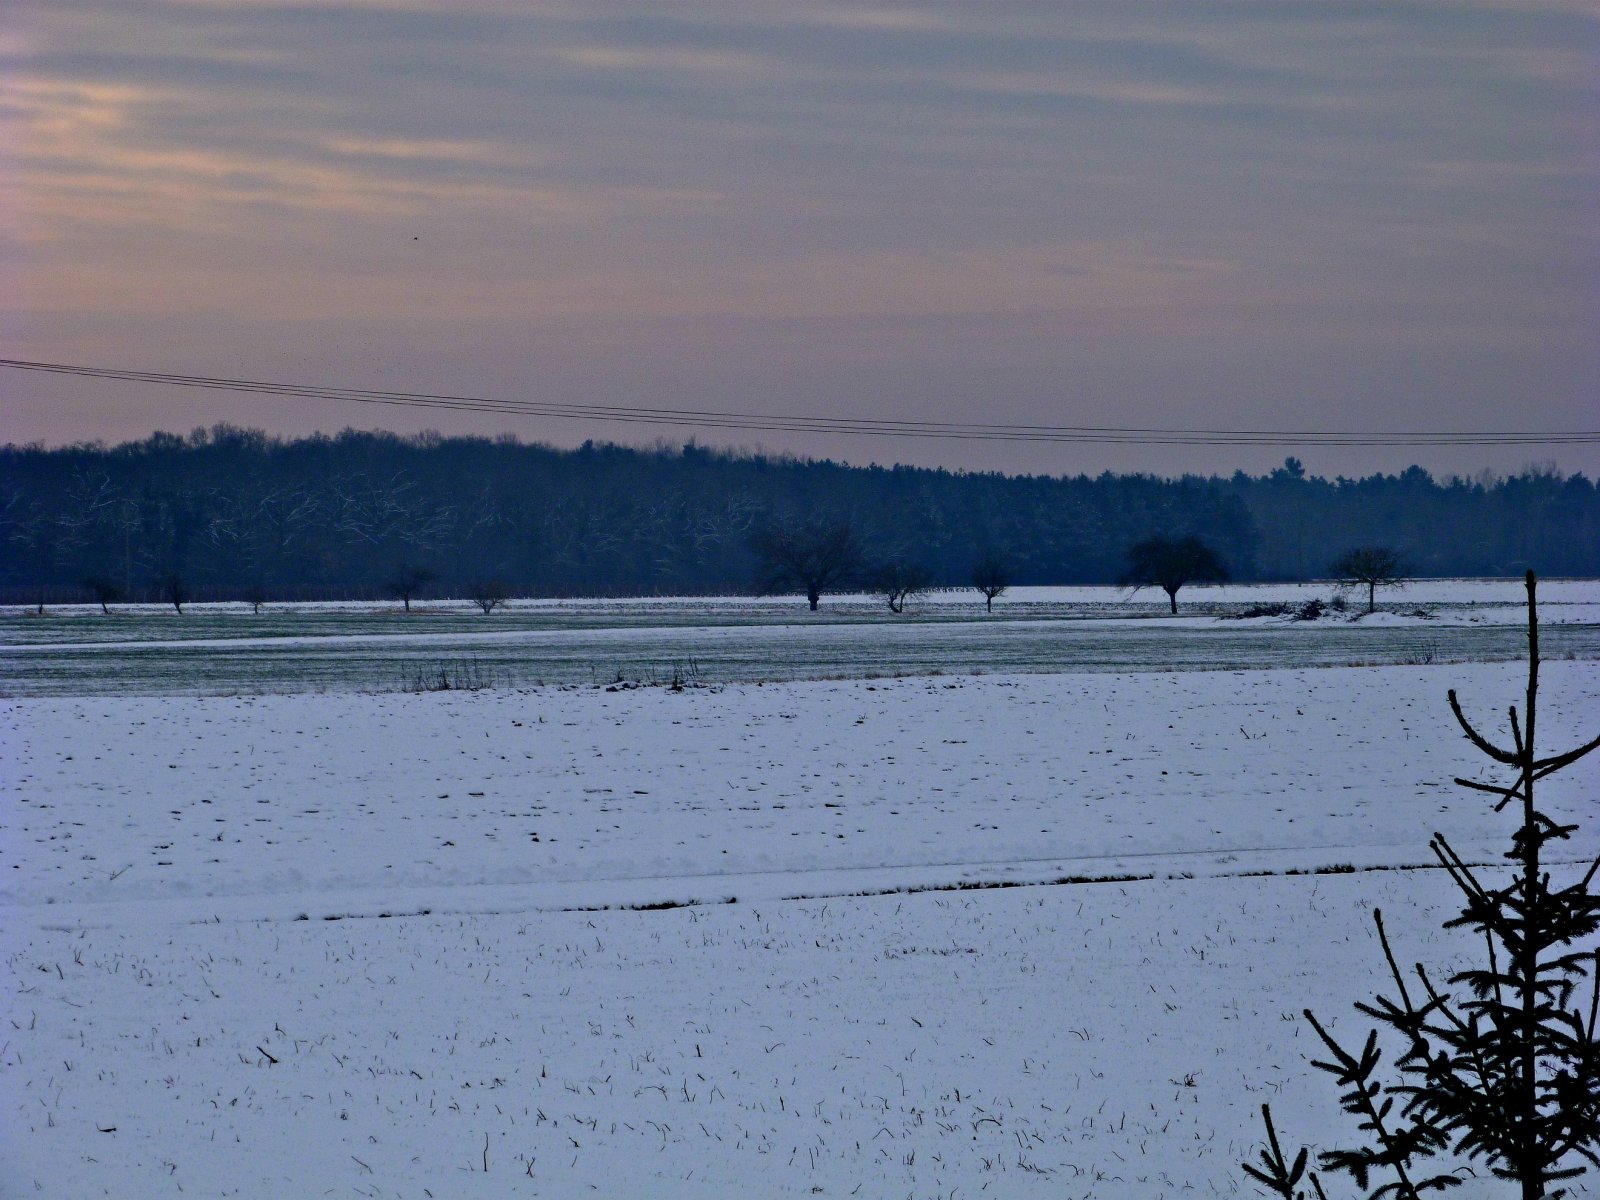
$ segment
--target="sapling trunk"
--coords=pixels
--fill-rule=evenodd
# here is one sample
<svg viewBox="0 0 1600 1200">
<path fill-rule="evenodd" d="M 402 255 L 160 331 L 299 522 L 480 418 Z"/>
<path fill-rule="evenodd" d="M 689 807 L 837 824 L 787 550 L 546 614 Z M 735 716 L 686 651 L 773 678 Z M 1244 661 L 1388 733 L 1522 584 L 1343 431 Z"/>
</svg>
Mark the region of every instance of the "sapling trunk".
<svg viewBox="0 0 1600 1200">
<path fill-rule="evenodd" d="M 1520 836 L 1524 858 L 1521 890 L 1524 912 L 1531 912 L 1538 898 L 1541 839 L 1538 834 L 1533 796 L 1535 731 L 1539 665 L 1537 612 L 1535 601 L 1535 578 L 1531 570 L 1527 575 L 1529 663 L 1525 704 L 1526 724 L 1524 737 L 1515 738 L 1520 761 L 1523 820 Z M 1525 1164 L 1532 1166 L 1537 1158 L 1537 1125 L 1534 1118 L 1538 1109 L 1538 1041 L 1537 946 L 1530 937 L 1520 941 L 1516 974 L 1522 993 L 1522 1055 L 1520 1089 L 1524 1118 L 1519 1150 Z M 1520 1181 L 1523 1200 L 1537 1200 L 1544 1195 L 1543 1181 L 1525 1170 Z M 1513 735 L 1518 730 L 1515 709 L 1510 713 Z"/>
</svg>

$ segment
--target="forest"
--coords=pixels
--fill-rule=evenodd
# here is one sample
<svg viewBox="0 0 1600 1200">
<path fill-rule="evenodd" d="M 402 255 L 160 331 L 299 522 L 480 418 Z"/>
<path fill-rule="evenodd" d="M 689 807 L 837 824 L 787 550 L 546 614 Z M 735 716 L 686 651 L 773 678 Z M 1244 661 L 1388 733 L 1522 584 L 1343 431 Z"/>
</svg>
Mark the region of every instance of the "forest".
<svg viewBox="0 0 1600 1200">
<path fill-rule="evenodd" d="M 1586 477 L 1534 466 L 1512 475 L 1436 479 L 1421 467 L 1353 479 L 1312 477 L 1293 457 L 1268 474 L 1170 478 L 1139 474 L 1049 477 L 874 466 L 707 449 L 693 443 L 642 449 L 590 442 L 570 451 L 516 440 L 360 432 L 285 439 L 226 425 L 117 445 L 5 446 L 0 455 L 0 601 L 28 604 L 104 598 L 154 600 L 177 582 L 189 598 L 356 599 L 380 596 L 399 571 L 423 571 L 438 595 L 460 595 L 489 579 L 518 596 L 748 593 L 759 573 L 755 549 L 762 531 L 784 521 L 848 521 L 873 561 L 915 562 L 934 586 L 966 586 L 981 555 L 1000 555 L 1014 585 L 1116 582 L 1132 545 L 1145 537 L 1197 535 L 1216 550 L 1235 580 L 1293 580 L 1326 577 L 1332 560 L 1353 546 L 1391 546 L 1415 576 L 1600 575 L 1600 489 Z"/>
</svg>

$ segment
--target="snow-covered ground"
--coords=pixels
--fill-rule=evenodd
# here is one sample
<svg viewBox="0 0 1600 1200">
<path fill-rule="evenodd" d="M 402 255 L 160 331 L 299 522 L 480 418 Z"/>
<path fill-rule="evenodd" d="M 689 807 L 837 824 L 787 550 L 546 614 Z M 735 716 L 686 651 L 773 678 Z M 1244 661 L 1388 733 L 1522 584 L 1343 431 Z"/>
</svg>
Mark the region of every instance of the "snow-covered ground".
<svg viewBox="0 0 1600 1200">
<path fill-rule="evenodd" d="M 702 598 L 518 602 L 487 616 L 463 602 L 436 601 L 408 615 L 393 603 L 269 605 L 258 616 L 242 605 L 194 605 L 181 616 L 169 608 L 127 605 L 106 616 L 90 606 L 51 608 L 43 615 L 0 613 L 0 691 L 13 696 L 182 693 L 212 695 L 403 689 L 421 679 L 466 672 L 502 686 L 686 677 L 721 682 L 936 673 L 1230 669 L 1505 659 L 1522 652 L 1521 584 L 1511 581 L 1428 580 L 1382 594 L 1380 610 L 1370 615 L 1356 596 L 1340 611 L 1326 606 L 1316 620 L 1300 619 L 1309 601 L 1335 599 L 1327 584 L 1185 588 L 1176 618 L 1159 592 L 1103 588 L 1017 588 L 987 613 L 971 589 L 929 594 L 898 616 L 869 596 L 830 597 L 814 615 L 797 598 Z M 1554 580 L 1541 584 L 1548 657 L 1600 657 L 1600 582 Z"/>
<path fill-rule="evenodd" d="M 1351 1034 L 1363 1027 L 1348 1006 L 1383 983 L 1370 908 L 1381 905 L 1405 953 L 1445 966 L 1465 948 L 1437 928 L 1453 899 L 1440 871 L 1283 872 L 1422 864 L 1434 829 L 1478 862 L 1503 849 L 1509 820 L 1448 781 L 1484 763 L 1452 727 L 1443 692 L 1455 686 L 1471 714 L 1493 729 L 1521 692 L 1518 663 L 1267 671 L 1003 675 L 610 690 L 598 686 L 415 695 L 78 697 L 5 701 L 0 914 L 7 1024 L 0 1036 L 0 1196 L 94 1195 L 1163 1197 L 1253 1194 L 1236 1167 L 1259 1140 L 1259 1103 L 1269 1101 L 1286 1136 L 1327 1145 L 1346 1130 L 1325 1080 L 1308 1078 L 1307 1004 Z M 1600 676 L 1592 660 L 1546 664 L 1539 739 L 1553 749 L 1592 733 Z M 1544 785 L 1552 813 L 1591 818 L 1599 764 L 1592 759 Z M 1600 849 L 1592 819 L 1569 857 Z"/>
<path fill-rule="evenodd" d="M 542 612 L 568 617 L 576 611 L 648 612 L 722 610 L 788 612 L 805 602 L 797 596 L 696 595 L 582 599 L 514 598 L 495 612 Z M 1389 610 L 1431 606 L 1485 605 L 1520 610 L 1525 591 L 1521 578 L 1425 578 L 1377 589 L 1378 607 Z M 1365 608 L 1365 587 L 1345 587 L 1332 580 L 1299 582 L 1189 585 L 1179 593 L 1182 604 L 1238 606 L 1275 601 L 1297 603 L 1343 595 L 1353 610 Z M 997 612 L 1043 606 L 1166 608 L 1165 594 L 1155 588 L 1134 589 L 1111 585 L 1012 586 L 993 602 Z M 1600 580 L 1544 577 L 1538 584 L 1545 619 L 1573 604 L 1600 606 Z M 362 614 L 376 610 L 397 611 L 398 601 L 350 600 L 264 604 L 262 614 L 281 612 Z M 983 608 L 983 599 L 973 588 L 937 588 L 914 596 L 912 607 Z M 476 605 L 464 597 L 414 600 L 414 612 L 479 614 Z M 825 597 L 828 608 L 881 610 L 884 602 L 866 593 L 845 593 Z M 245 602 L 188 603 L 186 613 L 250 614 L 253 608 Z M 51 604 L 48 614 L 96 619 L 104 616 L 96 603 Z M 111 615 L 170 614 L 170 604 L 117 604 Z M 27 618 L 31 606 L 12 606 L 0 614 L 8 618 Z"/>
<path fill-rule="evenodd" d="M 916 594 L 898 619 L 878 596 L 860 593 L 828 594 L 818 615 L 807 613 L 803 598 L 792 596 L 680 596 L 576 599 L 525 598 L 508 600 L 486 617 L 470 600 L 445 598 L 415 601 L 409 613 L 392 601 L 267 603 L 257 612 L 243 602 L 189 603 L 181 616 L 166 604 L 118 604 L 107 615 L 95 604 L 50 604 L 42 617 L 26 606 L 0 609 L 0 651 L 41 644 L 105 644 L 216 638 L 371 636 L 405 630 L 409 636 L 510 626 L 515 630 L 626 627 L 637 623 L 708 624 L 785 621 L 870 620 L 887 623 L 976 618 L 1010 620 L 1087 618 L 1161 624 L 1210 623 L 1259 605 L 1343 602 L 1344 610 L 1326 609 L 1322 621 L 1353 624 L 1424 620 L 1445 624 L 1522 622 L 1525 591 L 1521 579 L 1423 579 L 1376 591 L 1376 613 L 1366 614 L 1366 590 L 1328 582 L 1189 585 L 1179 592 L 1180 613 L 1174 622 L 1161 589 L 1096 586 L 1013 586 L 994 601 L 992 613 L 972 588 L 944 588 Z M 1600 622 L 1600 580 L 1547 578 L 1538 584 L 1544 624 Z"/>
</svg>

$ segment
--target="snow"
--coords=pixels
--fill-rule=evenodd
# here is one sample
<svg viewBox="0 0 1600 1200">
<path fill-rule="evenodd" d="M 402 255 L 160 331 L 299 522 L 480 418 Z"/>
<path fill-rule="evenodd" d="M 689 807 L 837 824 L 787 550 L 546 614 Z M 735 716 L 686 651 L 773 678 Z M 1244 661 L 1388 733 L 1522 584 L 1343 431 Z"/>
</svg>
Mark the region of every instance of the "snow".
<svg viewBox="0 0 1600 1200">
<path fill-rule="evenodd" d="M 1304 1077 L 1309 1035 L 1297 1005 L 1337 1011 L 1369 981 L 1377 947 L 1356 926 L 1371 902 L 1437 919 L 1438 873 L 1108 885 L 633 912 L 214 925 L 35 936 L 13 965 L 23 996 L 7 1056 L 9 1177 L 44 1196 L 163 1195 L 561 1196 L 851 1196 L 1163 1197 L 1240 1193 L 1237 1166 L 1258 1139 L 1258 1103 L 1270 1100 L 1286 1133 L 1318 1141 L 1334 1128 L 1330 1099 Z"/>
<path fill-rule="evenodd" d="M 1348 1133 L 1326 1080 L 1308 1077 L 1307 1004 L 1351 1034 L 1365 1028 L 1348 1006 L 1383 984 L 1370 908 L 1383 907 L 1405 953 L 1445 966 L 1472 949 L 1437 928 L 1453 897 L 1440 871 L 1373 869 L 1426 863 L 1426 836 L 1439 829 L 1471 860 L 1496 862 L 1509 820 L 1448 780 L 1481 769 L 1443 704 L 1447 687 L 1490 729 L 1522 691 L 1516 662 L 1281 670 L 1027 674 L 645 688 L 223 697 L 86 695 L 5 700 L 0 912 L 8 1026 L 0 1037 L 0 1195 L 870 1196 L 1145 1197 L 1252 1194 L 1236 1168 L 1259 1141 L 1259 1103 L 1269 1101 L 1286 1138 L 1327 1145 Z M 1600 673 L 1589 660 L 1545 665 L 1539 739 L 1552 749 L 1578 740 L 1600 709 Z M 1542 799 L 1557 816 L 1593 814 L 1594 759 L 1545 783 Z M 1592 819 L 1569 858 L 1600 851 Z"/>
<path fill-rule="evenodd" d="M 564 617 L 585 611 L 665 613 L 675 609 L 789 612 L 800 602 L 795 596 L 696 595 L 582 599 L 513 598 L 495 612 L 537 612 Z M 1386 609 L 1438 605 L 1489 605 L 1523 614 L 1524 586 L 1521 577 L 1509 578 L 1420 578 L 1377 590 L 1378 606 Z M 1365 595 L 1365 587 L 1342 587 L 1333 580 L 1298 582 L 1211 584 L 1192 584 L 1180 591 L 1180 603 L 1235 606 L 1278 601 L 1294 604 L 1344 594 L 1354 608 Z M 1156 588 L 1133 589 L 1106 585 L 1014 586 L 994 601 L 997 611 L 1056 606 L 1167 608 L 1166 596 Z M 1552 577 L 1539 580 L 1542 619 L 1548 621 L 1571 604 L 1600 605 L 1600 580 Z M 264 604 L 263 615 L 288 609 L 301 613 L 361 614 L 377 610 L 399 612 L 396 601 L 349 600 Z M 957 587 L 918 593 L 914 605 L 983 609 L 983 599 L 974 589 Z M 457 612 L 470 616 L 480 615 L 475 604 L 464 598 L 413 600 L 411 616 Z M 252 606 L 243 602 L 186 603 L 186 614 L 252 615 Z M 883 609 L 883 601 L 866 593 L 829 594 L 823 601 L 828 607 Z M 111 613 L 178 617 L 167 603 L 116 604 Z M 97 604 L 51 604 L 49 613 L 98 619 L 104 616 Z M 12 608 L 7 617 L 26 617 L 28 606 Z"/>
<path fill-rule="evenodd" d="M 1204 672 L 907 679 L 702 688 L 200 698 L 88 698 L 14 703 L 4 711 L 10 837 L 0 864 L 0 903 L 30 905 L 193 897 L 205 917 L 204 898 L 430 890 L 435 901 L 479 884 L 551 886 L 591 880 L 693 879 L 706 894 L 653 894 L 645 899 L 717 898 L 724 876 L 790 875 L 803 892 L 809 873 L 853 871 L 868 888 L 880 868 L 916 868 L 952 882 L 997 865 L 1036 864 L 1037 879 L 1128 856 L 1276 855 L 1267 865 L 1307 867 L 1417 853 L 1419 820 L 1436 821 L 1466 849 L 1498 846 L 1504 824 L 1447 781 L 1467 767 L 1442 695 L 1447 680 L 1468 700 L 1511 695 L 1518 665 L 1233 673 Z M 1599 710 L 1591 663 L 1548 663 L 1542 729 L 1550 740 L 1577 738 L 1583 714 Z M 1498 706 L 1480 701 L 1479 718 L 1493 723 Z"/>
<path fill-rule="evenodd" d="M 1323 584 L 1184 589 L 1180 616 L 1169 616 L 1161 594 L 1104 588 L 1016 589 L 987 614 L 970 591 L 925 596 L 903 617 L 865 597 L 830 597 L 815 615 L 793 598 L 519 602 L 491 616 L 444 602 L 406 616 L 396 605 L 273 605 L 257 616 L 236 605 L 194 606 L 182 616 L 153 606 L 119 608 L 109 617 L 89 609 L 50 609 L 44 617 L 0 616 L 0 673 L 11 696 L 68 696 L 106 693 L 223 695 L 397 689 L 463 664 L 503 686 L 685 677 L 721 683 L 874 675 L 1036 671 L 1199 670 L 1506 659 L 1520 654 L 1524 640 L 1517 585 L 1507 581 L 1422 581 L 1372 615 L 1353 605 L 1309 622 L 1288 616 L 1240 617 L 1252 607 L 1330 598 Z M 1541 606 L 1548 658 L 1600 656 L 1600 583 L 1553 580 Z"/>
</svg>

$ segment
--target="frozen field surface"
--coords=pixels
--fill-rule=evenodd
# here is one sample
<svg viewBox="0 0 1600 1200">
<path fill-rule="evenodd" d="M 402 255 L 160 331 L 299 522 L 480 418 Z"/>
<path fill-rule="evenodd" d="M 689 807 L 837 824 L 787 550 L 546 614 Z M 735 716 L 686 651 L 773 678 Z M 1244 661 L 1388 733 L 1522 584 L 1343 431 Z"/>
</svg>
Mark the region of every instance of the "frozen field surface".
<svg viewBox="0 0 1600 1200">
<path fill-rule="evenodd" d="M 1368 615 L 1355 595 L 1344 612 L 1327 609 L 1314 621 L 1293 618 L 1307 602 L 1335 598 L 1328 584 L 1249 585 L 1183 589 L 1181 615 L 1169 616 L 1161 593 L 1110 588 L 1017 588 L 987 613 L 970 590 L 928 594 L 897 617 L 869 596 L 829 597 L 816 615 L 793 597 L 564 601 L 520 601 L 488 616 L 459 601 L 431 603 L 408 615 L 391 603 L 269 605 L 258 615 L 244 605 L 193 605 L 181 617 L 169 608 L 127 605 L 106 616 L 91 606 L 54 608 L 41 617 L 15 610 L 0 614 L 0 691 L 15 696 L 110 694 L 235 694 L 400 690 L 441 675 L 513 686 L 687 677 L 720 683 L 939 673 L 1249 669 L 1506 659 L 1524 648 L 1520 582 L 1427 580 L 1381 594 L 1381 610 Z M 1541 584 L 1547 657 L 1600 657 L 1600 582 L 1555 580 Z M 1271 605 L 1288 606 L 1283 615 L 1243 617 Z"/>
<path fill-rule="evenodd" d="M 1478 862 L 1504 848 L 1508 823 L 1448 780 L 1483 775 L 1443 704 L 1447 687 L 1490 729 L 1521 694 L 1520 664 L 1474 664 L 1257 671 L 998 675 L 613 690 L 590 686 L 476 693 L 32 698 L 5 701 L 0 903 L 7 1023 L 0 1037 L 0 1196 L 1178 1197 L 1250 1194 L 1236 1167 L 1258 1141 L 1258 1104 L 1269 1100 L 1287 1137 L 1326 1145 L 1346 1131 L 1325 1081 L 1307 1078 L 1306 1004 L 1354 1032 L 1349 1003 L 1381 985 L 1370 909 L 1383 906 L 1403 951 L 1444 968 L 1465 948 L 1437 929 L 1452 893 L 1437 870 L 1283 873 L 1422 864 L 1434 829 Z M 1578 660 L 1545 664 L 1540 744 L 1564 748 L 1600 713 L 1600 668 Z M 1594 759 L 1544 785 L 1551 813 L 1590 819 L 1571 858 L 1596 852 Z"/>
<path fill-rule="evenodd" d="M 1449 780 L 1475 767 L 1443 701 L 1451 685 L 1490 723 L 1516 690 L 1518 663 L 1443 667 L 923 678 L 688 689 L 591 687 L 467 693 L 23 700 L 0 707 L 8 798 L 0 903 L 65 907 L 173 899 L 198 915 L 295 916 L 318 896 L 375 897 L 366 907 L 470 908 L 482 887 L 522 889 L 523 907 L 609 902 L 612 884 L 645 889 L 628 901 L 717 900 L 725 893 L 783 896 L 824 875 L 832 893 L 886 884 L 1010 876 L 1040 880 L 1065 869 L 1130 870 L 1138 860 L 1190 859 L 1174 869 L 1415 862 L 1435 826 L 1469 849 L 1498 846 L 1504 824 Z M 1600 709 L 1600 669 L 1587 662 L 1547 664 L 1541 732 L 1553 745 Z"/>
</svg>

